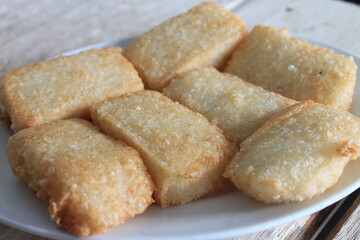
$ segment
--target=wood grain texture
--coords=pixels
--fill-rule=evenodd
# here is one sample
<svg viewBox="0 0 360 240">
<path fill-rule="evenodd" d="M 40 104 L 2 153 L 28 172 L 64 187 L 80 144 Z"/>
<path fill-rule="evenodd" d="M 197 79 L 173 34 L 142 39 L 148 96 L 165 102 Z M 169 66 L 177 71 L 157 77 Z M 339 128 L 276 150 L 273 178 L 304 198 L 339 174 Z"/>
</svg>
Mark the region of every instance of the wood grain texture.
<svg viewBox="0 0 360 240">
<path fill-rule="evenodd" d="M 360 22 L 360 6 L 354 4 L 341 1 L 317 0 L 318 1 L 306 0 L 279 0 L 275 1 L 253 0 L 244 3 L 234 10 L 245 22 L 249 28 L 259 24 L 272 26 L 280 28 L 289 27 L 291 34 L 316 40 L 338 46 L 360 57 L 360 24 L 354 24 Z"/>
<path fill-rule="evenodd" d="M 328 239 L 340 240 L 345 239 L 360 239 L 360 195 L 358 195 L 357 198 L 343 216 L 337 224 L 335 228 L 331 231 L 328 237 Z"/>
<path fill-rule="evenodd" d="M 0 240 L 52 240 L 48 238 L 45 238 L 34 235 L 28 233 L 22 232 L 18 230 L 10 228 L 5 231 L 1 231 L 4 229 L 2 229 L 4 225 L 0 223 Z"/>
<path fill-rule="evenodd" d="M 138 35 L 168 18 L 185 11 L 202 0 L 192 0 L 175 1 L 170 4 L 165 0 L 152 1 L 148 0 L 122 1 L 110 0 L 106 1 L 86 0 L 76 1 L 76 6 L 72 0 L 59 1 L 55 4 L 50 0 L 35 0 L 30 4 L 26 4 L 24 0 L 5 0 L 0 6 L 0 78 L 11 69 L 28 64 L 77 48 L 95 43 L 129 37 Z M 257 0 L 219 0 L 215 1 L 237 13 L 247 24 L 250 29 L 257 24 L 271 25 L 277 27 L 290 27 L 293 34 L 311 38 L 337 45 L 351 51 L 355 54 L 360 55 L 360 43 L 358 39 L 360 27 L 354 22 L 360 22 L 360 8 L 353 4 L 336 1 L 322 0 L 315 1 L 307 0 L 296 1 L 280 0 L 275 1 Z"/>
<path fill-rule="evenodd" d="M 120 1 L 114 0 L 101 1 L 93 0 L 80 0 L 76 1 L 66 0 L 59 1 L 45 0 L 35 0 L 30 3 L 25 0 L 2 0 L 0 6 L 0 80 L 10 70 L 25 65 L 74 49 L 100 42 L 136 36 L 168 18 L 187 10 L 202 1 L 196 0 L 169 1 L 163 0 L 124 0 Z M 237 13 L 246 23 L 249 29 L 258 24 L 269 25 L 277 27 L 289 27 L 293 35 L 301 36 L 336 45 L 360 56 L 360 21 L 360 7 L 353 4 L 340 1 L 320 0 L 315 1 L 307 0 L 218 0 L 214 1 Z M 244 236 L 232 238 L 233 240 L 254 239 L 308 239 L 331 209 L 330 207 L 320 212 L 291 223 L 265 231 Z M 335 239 L 359 239 L 360 231 L 359 221 L 360 209 L 358 202 L 337 231 L 332 234 Z M 35 240 L 46 240 L 43 238 L 17 230 L 0 223 L 0 240 L 16 239 Z"/>
<path fill-rule="evenodd" d="M 115 0 L 100 1 L 94 0 L 79 0 L 75 2 L 70 0 L 55 1 L 49 0 L 34 0 L 30 5 L 24 0 L 5 0 L 0 6 L 0 79 L 9 70 L 60 54 L 67 51 L 96 43 L 139 35 L 150 28 L 175 15 L 186 11 L 193 6 L 203 1 L 200 0 L 186 0 L 169 2 L 165 0 L 152 1 L 148 0 L 119 1 Z M 234 8 L 242 0 L 217 0 L 216 2 L 227 8 Z"/>
</svg>

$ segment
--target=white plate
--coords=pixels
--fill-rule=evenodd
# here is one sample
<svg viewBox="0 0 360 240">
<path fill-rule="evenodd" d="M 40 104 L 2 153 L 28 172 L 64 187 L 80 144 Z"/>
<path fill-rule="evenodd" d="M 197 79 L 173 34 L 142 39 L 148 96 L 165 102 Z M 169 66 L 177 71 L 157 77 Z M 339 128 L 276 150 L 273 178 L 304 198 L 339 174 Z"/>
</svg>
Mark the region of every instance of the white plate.
<svg viewBox="0 0 360 240">
<path fill-rule="evenodd" d="M 223 190 L 209 194 L 195 202 L 180 206 L 162 209 L 155 205 L 150 206 L 144 214 L 136 216 L 122 224 L 109 230 L 104 234 L 96 235 L 90 238 L 95 240 L 124 239 L 215 239 L 231 237 L 256 232 L 280 225 L 303 217 L 320 210 L 343 198 L 360 187 L 360 161 L 352 161 L 347 166 L 343 174 L 336 185 L 321 195 L 305 202 L 285 204 L 264 204 L 246 196 L 229 184 Z M 25 183 L 21 182 L 13 176 L 9 167 L 6 154 L 6 143 L 11 133 L 4 124 L 0 124 L 0 221 L 8 225 L 21 230 L 39 235 L 56 239 L 77 239 L 59 228 L 51 221 L 47 212 L 47 205 L 36 197 Z M 357 83 L 352 111 L 355 115 L 360 116 L 360 86 L 359 81 L 360 75 L 358 70 Z M 67 55 L 93 47 L 102 47 L 108 45 L 116 45 L 124 47 L 128 44 L 129 39 L 99 44 L 67 53 Z M 311 41 L 316 44 L 332 49 L 341 54 L 347 55 L 351 54 L 336 47 L 317 42 Z M 360 61 L 359 57 L 353 57 L 359 67 Z"/>
</svg>

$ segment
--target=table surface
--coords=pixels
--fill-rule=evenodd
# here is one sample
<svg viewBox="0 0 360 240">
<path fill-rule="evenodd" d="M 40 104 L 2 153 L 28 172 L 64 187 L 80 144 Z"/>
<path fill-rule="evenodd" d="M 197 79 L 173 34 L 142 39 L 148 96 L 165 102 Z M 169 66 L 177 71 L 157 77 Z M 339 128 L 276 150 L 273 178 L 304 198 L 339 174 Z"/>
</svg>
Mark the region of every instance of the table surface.
<svg viewBox="0 0 360 240">
<path fill-rule="evenodd" d="M 70 0 L 55 1 L 47 0 L 34 0 L 30 2 L 25 0 L 2 0 L 0 7 L 0 80 L 9 70 L 57 55 L 70 50 L 101 42 L 136 36 L 157 25 L 168 18 L 183 12 L 202 1 L 196 0 L 167 1 L 163 0 L 124 0 L 120 1 L 112 0 L 105 1 L 87 0 L 74 1 Z M 360 57 L 360 9 L 359 5 L 341 1 L 320 0 L 316 1 L 306 0 L 295 1 L 286 0 L 218 0 L 216 2 L 240 16 L 246 23 L 249 29 L 258 24 L 273 26 L 280 28 L 289 27 L 292 34 L 313 39 L 343 48 Z M 265 231 L 244 236 L 235 237 L 232 239 L 309 239 L 324 222 L 338 204 L 334 204 L 328 208 L 299 220 Z M 333 228 L 330 234 L 330 238 L 339 239 L 360 239 L 360 215 L 359 196 Z M 16 230 L 0 223 L 0 240 L 13 239 L 43 240 L 44 238 Z"/>
</svg>

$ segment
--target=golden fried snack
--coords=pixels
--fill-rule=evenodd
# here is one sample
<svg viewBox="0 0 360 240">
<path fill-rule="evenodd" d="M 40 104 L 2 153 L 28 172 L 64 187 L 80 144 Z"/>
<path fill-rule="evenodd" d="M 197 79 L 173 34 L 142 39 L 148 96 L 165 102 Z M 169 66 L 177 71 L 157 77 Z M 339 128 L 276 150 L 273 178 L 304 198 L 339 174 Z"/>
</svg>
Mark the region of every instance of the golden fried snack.
<svg viewBox="0 0 360 240">
<path fill-rule="evenodd" d="M 146 87 L 155 90 L 160 90 L 168 84 L 169 80 L 177 74 L 203 66 L 223 67 L 238 43 L 244 36 L 248 32 L 245 24 L 234 14 L 224 9 L 215 3 L 207 2 L 198 5 L 189 10 L 188 12 L 172 18 L 155 27 L 130 43 L 129 47 L 125 50 L 124 54 L 135 67 L 144 81 Z"/>
<path fill-rule="evenodd" d="M 360 119 L 345 111 L 330 105 L 326 106 L 309 101 L 304 103 L 297 104 L 287 109 L 280 115 L 266 122 L 263 126 L 240 145 L 240 149 L 223 175 L 228 178 L 240 189 L 259 200 L 269 203 L 276 203 L 294 201 L 301 201 L 322 193 L 335 184 L 342 173 L 345 166 L 349 161 L 358 158 L 360 151 Z"/>
<path fill-rule="evenodd" d="M 334 53 L 332 50 L 322 48 L 311 44 L 304 40 L 289 37 L 289 33 L 287 29 L 278 30 L 272 27 L 256 26 L 249 34 L 243 42 L 239 45 L 227 67 L 226 72 L 234 74 L 247 81 L 260 86 L 268 90 L 276 92 L 292 99 L 301 101 L 312 100 L 324 104 L 329 104 L 339 106 L 344 109 L 348 109 L 352 101 L 356 77 L 356 71 L 357 67 L 352 57 L 349 57 Z"/>
<path fill-rule="evenodd" d="M 230 140 L 238 144 L 244 140 L 260 127 L 262 124 L 272 116 L 288 106 L 296 103 L 296 101 L 287 98 L 275 93 L 267 91 L 262 88 L 246 82 L 239 78 L 230 74 L 221 73 L 213 68 L 200 68 L 188 72 L 172 80 L 167 87 L 163 89 L 163 94 L 175 101 L 177 101 L 194 111 L 199 112 L 224 131 L 224 135 Z"/>
<path fill-rule="evenodd" d="M 130 63 L 125 58 L 121 56 L 121 50 L 115 47 L 107 47 L 102 49 L 94 49 L 85 51 L 76 55 L 59 57 L 16 69 L 8 73 L 4 79 L 0 91 L 0 99 L 12 121 L 12 129 L 16 131 L 25 128 L 56 120 L 74 117 L 84 118 L 89 117 L 89 106 L 94 103 L 129 92 L 143 89 L 143 84 L 136 71 Z"/>
<path fill-rule="evenodd" d="M 10 138 L 7 148 L 10 164 L 14 174 L 35 190 L 38 197 L 49 203 L 48 209 L 52 220 L 72 234 L 82 237 L 103 232 L 127 219 L 143 212 L 153 201 L 151 197 L 153 190 L 151 179 L 138 153 L 133 149 L 120 142 L 102 134 L 90 123 L 84 120 L 76 119 L 62 120 L 22 130 Z"/>
<path fill-rule="evenodd" d="M 172 101 L 158 92 L 146 90 L 127 94 L 106 101 L 91 108 L 91 115 L 93 120 L 106 134 L 122 140 L 139 151 L 151 175 L 155 185 L 154 199 L 163 207 L 171 205 L 178 205 L 193 201 L 209 191 L 220 186 L 223 179 L 222 174 L 226 166 L 235 152 L 234 146 L 228 142 L 219 129 L 200 114 L 193 112 L 185 107 Z"/>
</svg>

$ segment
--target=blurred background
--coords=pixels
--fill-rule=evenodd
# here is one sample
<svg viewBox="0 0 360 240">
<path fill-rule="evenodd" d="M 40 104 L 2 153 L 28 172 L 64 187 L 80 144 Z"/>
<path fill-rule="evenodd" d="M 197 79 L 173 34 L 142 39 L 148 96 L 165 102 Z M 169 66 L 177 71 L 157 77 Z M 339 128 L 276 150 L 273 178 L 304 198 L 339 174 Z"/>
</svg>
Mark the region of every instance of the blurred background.
<svg viewBox="0 0 360 240">
<path fill-rule="evenodd" d="M 136 36 L 168 18 L 185 11 L 202 1 L 200 0 L 182 0 L 178 1 L 156 0 L 109 0 L 105 1 L 93 0 L 64 0 L 60 1 L 46 0 L 2 0 L 0 6 L 0 80 L 6 72 L 14 68 L 54 56 L 73 49 L 100 42 L 114 40 Z M 312 1 L 308 0 L 214 0 L 219 4 L 234 12 L 245 21 L 249 29 L 258 24 L 270 25 L 277 27 L 289 27 L 293 35 L 301 36 L 336 45 L 360 56 L 360 5 L 343 1 L 323 0 Z"/>
</svg>

